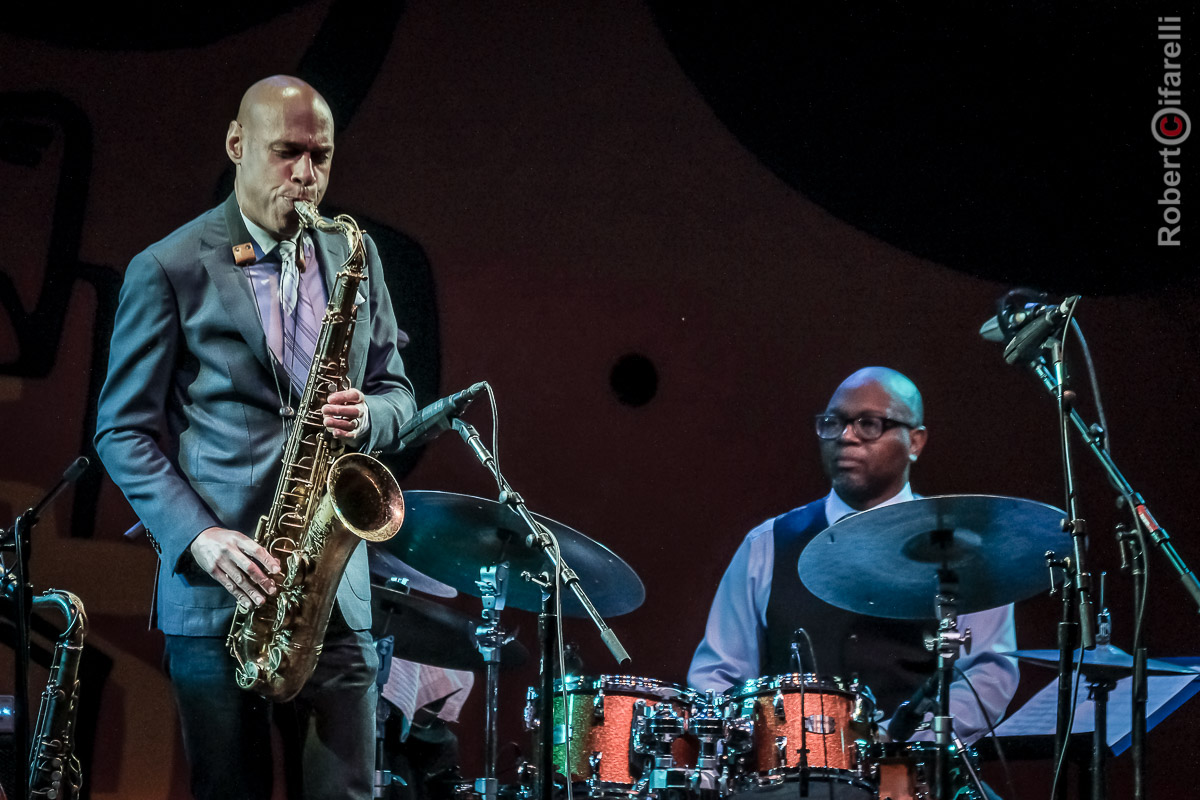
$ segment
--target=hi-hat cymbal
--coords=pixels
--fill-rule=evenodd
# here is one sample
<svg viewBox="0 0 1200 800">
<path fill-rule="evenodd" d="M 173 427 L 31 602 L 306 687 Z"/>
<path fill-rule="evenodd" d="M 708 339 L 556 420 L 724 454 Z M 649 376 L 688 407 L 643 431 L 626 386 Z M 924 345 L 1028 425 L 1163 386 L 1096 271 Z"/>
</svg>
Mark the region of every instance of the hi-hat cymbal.
<svg viewBox="0 0 1200 800">
<path fill-rule="evenodd" d="M 457 590 L 418 571 L 375 543 L 368 543 L 369 572 L 373 583 L 385 584 L 389 579 L 396 578 L 406 582 L 410 590 L 437 597 L 452 598 L 458 594 Z"/>
<path fill-rule="evenodd" d="M 925 497 L 868 510 L 845 518 L 821 532 L 805 548 L 797 564 L 801 580 L 814 595 L 835 606 L 864 615 L 897 619 L 935 619 L 939 569 L 948 568 L 957 575 L 957 611 L 961 613 L 985 610 L 1030 597 L 1051 587 L 1044 555 L 1049 550 L 1061 557 L 1070 551 L 1070 537 L 1061 530 L 1065 513 L 1050 505 L 1018 498 L 983 495 L 947 495 Z"/>
<path fill-rule="evenodd" d="M 1082 672 L 1085 677 L 1103 679 L 1118 679 L 1133 675 L 1133 656 L 1112 644 L 1098 645 L 1092 650 L 1083 650 Z M 1057 668 L 1059 661 L 1059 650 L 1019 650 L 1002 653 L 1029 663 L 1048 667 Z M 1147 675 L 1196 674 L 1197 669 L 1178 665 L 1156 659 L 1147 659 Z M 1080 652 L 1076 649 L 1072 657 L 1072 665 L 1078 665 Z"/>
<path fill-rule="evenodd" d="M 509 582 L 506 598 L 507 606 L 536 612 L 541 610 L 542 594 L 539 586 L 520 577 L 523 570 L 536 575 L 551 569 L 544 553 L 525 544 L 528 528 L 510 507 L 484 498 L 434 491 L 406 491 L 406 521 L 397 535 L 380 545 L 402 561 L 464 593 L 479 596 L 480 567 L 509 563 Z M 565 563 L 575 571 L 586 594 L 603 617 L 613 617 L 635 610 L 645 599 L 644 586 L 632 568 L 608 548 L 565 525 L 535 514 L 535 519 L 556 535 Z M 563 614 L 570 616 L 584 616 L 585 612 L 570 588 L 562 592 Z"/>
<path fill-rule="evenodd" d="M 410 661 L 449 669 L 482 670 L 487 666 L 476 646 L 476 622 L 468 615 L 428 599 L 414 596 L 382 585 L 372 584 L 373 633 L 378 637 L 389 635 L 394 637 L 394 656 Z M 502 668 L 521 666 L 528 657 L 528 650 L 516 640 L 511 640 L 500 648 Z"/>
</svg>

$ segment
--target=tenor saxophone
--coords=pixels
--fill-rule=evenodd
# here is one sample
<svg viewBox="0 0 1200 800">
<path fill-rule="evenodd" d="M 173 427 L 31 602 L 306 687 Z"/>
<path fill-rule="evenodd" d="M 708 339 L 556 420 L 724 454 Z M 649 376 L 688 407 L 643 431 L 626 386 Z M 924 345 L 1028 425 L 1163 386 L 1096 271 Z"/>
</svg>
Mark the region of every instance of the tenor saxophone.
<svg viewBox="0 0 1200 800">
<path fill-rule="evenodd" d="M 236 609 L 227 644 L 237 663 L 235 675 L 239 686 L 277 702 L 292 699 L 309 679 L 317 664 L 339 582 L 359 540 L 384 541 L 396 534 L 404 518 L 404 499 L 394 477 L 382 463 L 366 454 L 353 452 L 343 454 L 344 445 L 324 428 L 321 409 L 330 393 L 348 388 L 347 360 L 355 324 L 356 299 L 360 283 L 366 280 L 363 233 L 352 218 L 343 214 L 331 222 L 322 219 L 315 206 L 299 200 L 294 204 L 303 227 L 346 236 L 351 254 L 340 268 L 327 306 L 309 375 L 284 449 L 283 466 L 272 507 L 258 522 L 254 539 L 280 561 L 282 575 L 275 575 L 277 593 L 266 596 L 262 607 Z"/>
<path fill-rule="evenodd" d="M 82 768 L 74 750 L 74 730 L 79 698 L 78 671 L 87 629 L 87 620 L 82 601 L 72 592 L 52 589 L 33 599 L 34 607 L 48 605 L 59 611 L 66 621 L 66 627 L 56 642 L 47 685 L 43 693 L 38 718 L 31 741 L 29 780 L 29 797 L 47 800 L 71 800 L 78 797 L 82 783 Z"/>
</svg>

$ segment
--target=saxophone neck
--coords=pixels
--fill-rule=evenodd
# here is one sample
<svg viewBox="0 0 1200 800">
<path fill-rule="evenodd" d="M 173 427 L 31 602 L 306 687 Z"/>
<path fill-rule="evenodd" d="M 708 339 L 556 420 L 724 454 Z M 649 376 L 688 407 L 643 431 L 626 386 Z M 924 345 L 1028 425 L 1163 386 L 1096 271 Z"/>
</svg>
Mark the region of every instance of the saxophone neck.
<svg viewBox="0 0 1200 800">
<path fill-rule="evenodd" d="M 366 260 L 363 239 L 364 232 L 350 215 L 340 214 L 332 220 L 323 219 L 316 205 L 308 201 L 298 200 L 293 203 L 302 227 L 327 233 L 341 233 L 347 241 L 349 255 L 342 267 L 352 267 L 357 273 L 361 273 Z"/>
</svg>

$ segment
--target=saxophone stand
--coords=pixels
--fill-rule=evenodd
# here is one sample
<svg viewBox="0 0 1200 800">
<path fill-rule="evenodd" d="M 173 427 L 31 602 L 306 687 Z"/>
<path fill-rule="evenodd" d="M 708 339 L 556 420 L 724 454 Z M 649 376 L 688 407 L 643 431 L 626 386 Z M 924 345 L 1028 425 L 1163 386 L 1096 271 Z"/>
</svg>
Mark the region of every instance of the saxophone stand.
<svg viewBox="0 0 1200 800">
<path fill-rule="evenodd" d="M 16 616 L 15 627 L 16 646 L 14 699 L 15 797 L 28 797 L 30 779 L 30 741 L 28 695 L 28 677 L 30 653 L 30 631 L 32 599 L 32 587 L 28 580 L 28 567 L 31 554 L 31 532 L 41 515 L 65 488 L 83 475 L 90 463 L 86 457 L 79 457 L 69 466 L 55 486 L 34 506 L 18 516 L 9 529 L 0 536 L 0 549 L 14 551 L 14 562 L 11 581 L 4 575 L 4 593 L 15 595 Z"/>
<path fill-rule="evenodd" d="M 451 425 L 480 461 L 493 475 L 499 488 L 499 502 L 507 506 L 523 521 L 530 531 L 525 543 L 541 550 L 552 568 L 550 572 L 553 592 L 543 589 L 543 606 L 551 617 L 543 628 L 542 673 L 544 677 L 551 668 L 558 638 L 545 632 L 561 623 L 559 604 L 549 605 L 548 599 L 560 599 L 564 587 L 570 587 L 587 615 L 600 631 L 601 639 L 619 664 L 631 659 L 613 632 L 600 615 L 584 590 L 576 573 L 566 564 L 554 535 L 544 526 L 536 521 L 519 494 L 515 492 L 499 470 L 494 457 L 483 444 L 476 429 L 456 416 Z M 542 763 L 538 771 L 539 797 L 550 797 L 553 774 L 553 755 L 550 748 L 543 748 Z M 552 694 L 545 694 L 540 723 L 545 736 L 545 729 L 553 726 Z M 570 736 L 569 725 L 565 725 L 567 734 L 565 744 L 568 763 L 570 752 Z M 488 775 L 494 778 L 494 764 L 490 764 Z M 571 781 L 567 775 L 568 796 Z M 543 684 L 552 683 L 543 677 Z"/>
</svg>

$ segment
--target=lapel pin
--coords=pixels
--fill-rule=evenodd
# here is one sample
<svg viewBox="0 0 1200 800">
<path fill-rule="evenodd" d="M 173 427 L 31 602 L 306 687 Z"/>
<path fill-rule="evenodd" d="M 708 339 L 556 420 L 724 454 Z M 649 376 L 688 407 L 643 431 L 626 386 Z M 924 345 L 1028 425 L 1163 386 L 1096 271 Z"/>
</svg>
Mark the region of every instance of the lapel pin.
<svg viewBox="0 0 1200 800">
<path fill-rule="evenodd" d="M 252 243 L 247 243 L 232 246 L 232 252 L 236 266 L 246 266 L 255 263 L 256 257 Z"/>
</svg>

